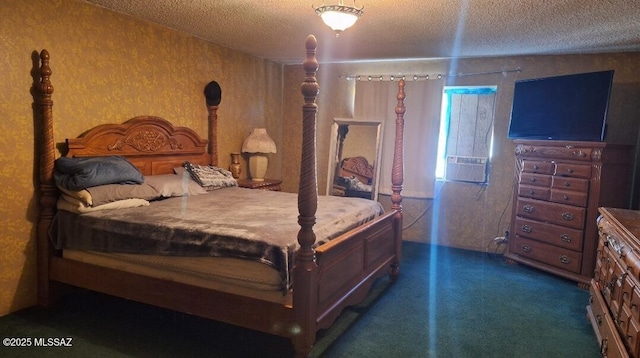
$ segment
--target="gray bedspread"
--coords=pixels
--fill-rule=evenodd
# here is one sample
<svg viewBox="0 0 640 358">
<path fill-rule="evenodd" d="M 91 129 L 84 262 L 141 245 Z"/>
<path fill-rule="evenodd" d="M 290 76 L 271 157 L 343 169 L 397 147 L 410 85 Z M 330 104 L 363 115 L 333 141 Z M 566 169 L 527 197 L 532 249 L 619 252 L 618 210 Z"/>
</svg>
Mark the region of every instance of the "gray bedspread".
<svg viewBox="0 0 640 358">
<path fill-rule="evenodd" d="M 49 232 L 56 248 L 61 248 L 110 252 L 184 256 L 229 256 L 254 260 L 268 264 L 280 271 L 285 288 L 290 286 L 293 254 L 297 248 L 298 223 L 297 194 L 231 187 L 213 191 L 203 195 L 178 197 L 152 202 L 150 206 L 115 210 L 104 210 L 79 215 L 64 211 L 57 212 Z M 353 228 L 365 223 L 383 212 L 381 205 L 377 202 L 365 199 L 328 196 L 318 196 L 317 222 L 314 228 L 317 237 L 316 246 L 326 242 Z"/>
</svg>

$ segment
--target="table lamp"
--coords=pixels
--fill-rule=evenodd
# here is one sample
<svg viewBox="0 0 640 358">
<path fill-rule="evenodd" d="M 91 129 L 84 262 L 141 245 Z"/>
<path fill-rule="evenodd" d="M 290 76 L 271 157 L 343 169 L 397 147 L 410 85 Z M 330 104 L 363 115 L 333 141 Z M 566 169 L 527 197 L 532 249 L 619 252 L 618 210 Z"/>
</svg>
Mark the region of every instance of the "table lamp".
<svg viewBox="0 0 640 358">
<path fill-rule="evenodd" d="M 255 128 L 245 140 L 242 146 L 242 152 L 250 154 L 249 161 L 249 171 L 250 179 L 257 181 L 263 181 L 268 167 L 268 158 L 267 153 L 277 153 L 275 143 L 268 134 L 265 128 Z"/>
</svg>

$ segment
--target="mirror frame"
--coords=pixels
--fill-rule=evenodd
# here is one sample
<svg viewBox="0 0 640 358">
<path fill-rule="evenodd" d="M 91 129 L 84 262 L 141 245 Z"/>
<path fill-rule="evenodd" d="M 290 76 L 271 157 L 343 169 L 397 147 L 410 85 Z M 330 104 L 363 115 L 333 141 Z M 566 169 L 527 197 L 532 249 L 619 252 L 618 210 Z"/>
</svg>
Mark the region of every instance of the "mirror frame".
<svg viewBox="0 0 640 358">
<path fill-rule="evenodd" d="M 328 170 L 326 195 L 331 195 L 334 182 L 335 170 L 337 164 L 336 159 L 339 144 L 338 139 L 338 130 L 340 125 L 356 125 L 377 127 L 376 136 L 374 172 L 374 176 L 372 184 L 371 200 L 377 201 L 378 197 L 378 189 L 382 154 L 383 124 L 383 120 L 356 119 L 352 118 L 335 118 L 331 127 L 329 154 L 328 163 Z"/>
</svg>

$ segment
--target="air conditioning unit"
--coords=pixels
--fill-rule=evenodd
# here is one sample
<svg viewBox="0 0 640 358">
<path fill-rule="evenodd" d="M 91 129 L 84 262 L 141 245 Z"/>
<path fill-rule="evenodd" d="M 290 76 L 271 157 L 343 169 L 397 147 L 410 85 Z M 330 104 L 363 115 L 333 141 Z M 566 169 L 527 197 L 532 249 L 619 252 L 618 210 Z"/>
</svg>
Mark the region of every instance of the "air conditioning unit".
<svg viewBox="0 0 640 358">
<path fill-rule="evenodd" d="M 447 162 L 445 176 L 445 180 L 450 181 L 454 181 L 478 183 L 485 183 L 487 179 L 488 158 L 484 157 L 456 156 L 447 156 Z"/>
</svg>

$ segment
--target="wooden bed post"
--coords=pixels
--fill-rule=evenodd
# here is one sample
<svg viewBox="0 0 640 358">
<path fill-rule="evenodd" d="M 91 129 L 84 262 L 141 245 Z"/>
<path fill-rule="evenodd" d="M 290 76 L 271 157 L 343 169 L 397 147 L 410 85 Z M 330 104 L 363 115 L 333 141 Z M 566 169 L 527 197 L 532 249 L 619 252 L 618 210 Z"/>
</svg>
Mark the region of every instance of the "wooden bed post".
<svg viewBox="0 0 640 358">
<path fill-rule="evenodd" d="M 55 147 L 53 135 L 53 119 L 52 110 L 53 102 L 51 98 L 54 89 L 50 81 L 52 72 L 49 66 L 50 57 L 47 50 L 43 49 L 40 54 L 41 65 L 39 73 L 40 83 L 37 89 L 36 100 L 40 111 L 36 115 L 36 119 L 41 121 L 36 127 L 41 136 L 38 141 L 40 146 L 38 150 L 40 154 L 39 163 L 40 212 L 39 216 L 37 240 L 38 287 L 38 303 L 43 306 L 48 306 L 52 304 L 51 288 L 49 278 L 49 261 L 52 249 L 48 236 L 49 227 L 55 213 L 57 194 L 53 178 L 55 154 Z"/>
<path fill-rule="evenodd" d="M 209 140 L 208 142 L 210 158 L 210 164 L 215 166 L 219 166 L 218 159 L 217 133 L 217 125 L 218 117 L 217 115 L 218 105 L 210 106 L 212 105 L 207 105 L 208 109 L 208 136 Z"/>
<path fill-rule="evenodd" d="M 403 146 L 404 116 L 406 109 L 404 104 L 405 94 L 404 90 L 405 82 L 402 78 L 398 83 L 397 104 L 394 110 L 397 116 L 396 121 L 395 143 L 392 173 L 392 194 L 391 198 L 392 204 L 392 209 L 396 211 L 394 218 L 394 229 L 396 237 L 396 261 L 392 264 L 391 273 L 392 279 L 396 279 L 399 273 L 399 266 L 401 258 L 402 248 L 402 234 L 403 216 L 401 203 L 403 199 L 401 193 L 403 186 L 404 165 L 403 162 Z"/>
<path fill-rule="evenodd" d="M 316 237 L 313 228 L 316 221 L 317 199 L 316 146 L 316 120 L 317 110 L 316 97 L 319 92 L 319 86 L 316 79 L 316 72 L 318 68 L 318 63 L 315 57 L 317 44 L 316 38 L 310 34 L 305 41 L 306 53 L 306 59 L 303 65 L 306 76 L 300 90 L 304 96 L 303 115 L 303 130 L 300 180 L 298 196 L 298 206 L 299 214 L 298 221 L 300 228 L 297 238 L 300 246 L 295 255 L 293 278 L 294 285 L 293 296 L 293 305 L 294 329 L 300 332 L 294 332 L 292 341 L 297 356 L 306 356 L 310 351 L 315 340 L 316 330 L 317 294 L 318 276 L 315 251 L 313 247 Z"/>
</svg>

